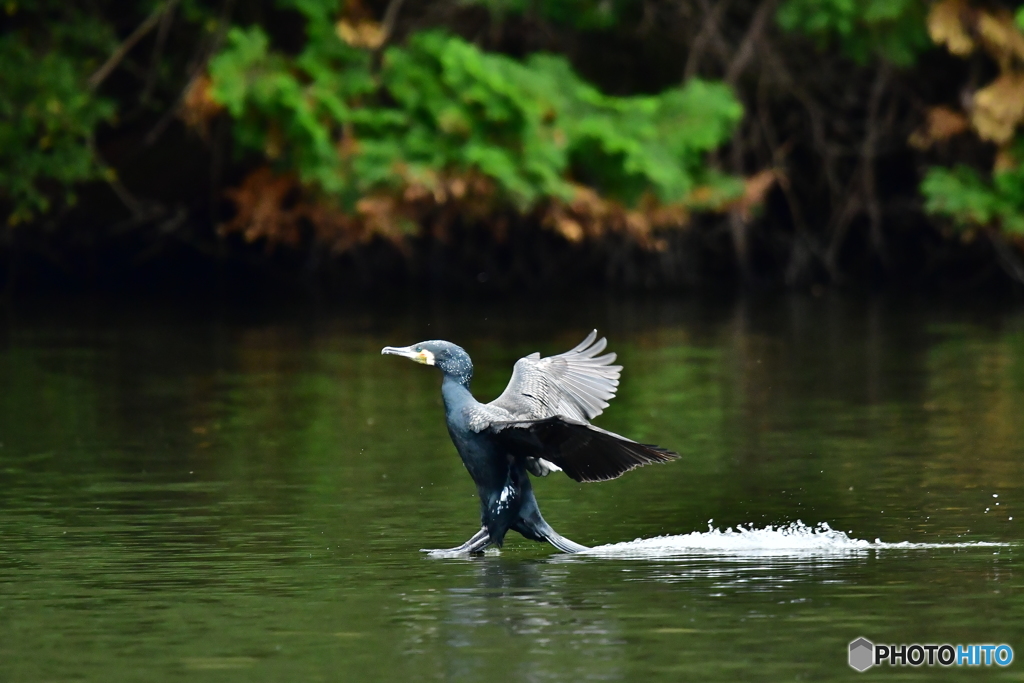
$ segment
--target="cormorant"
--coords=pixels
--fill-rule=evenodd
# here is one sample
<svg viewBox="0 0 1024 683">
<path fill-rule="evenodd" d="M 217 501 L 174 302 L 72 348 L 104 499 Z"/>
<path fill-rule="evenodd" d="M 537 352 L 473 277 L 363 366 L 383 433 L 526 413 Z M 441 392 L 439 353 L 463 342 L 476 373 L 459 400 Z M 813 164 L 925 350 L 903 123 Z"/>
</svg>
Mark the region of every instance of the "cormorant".
<svg viewBox="0 0 1024 683">
<path fill-rule="evenodd" d="M 449 433 L 478 490 L 481 503 L 482 529 L 460 546 L 445 550 L 424 550 L 439 553 L 479 553 L 492 544 L 500 547 L 509 528 L 532 540 L 546 541 L 566 554 L 582 551 L 585 547 L 559 535 L 542 517 L 527 473 L 540 477 L 559 470 L 578 482 L 611 480 L 639 466 L 672 460 L 679 455 L 656 446 L 641 444 L 588 423 L 602 412 L 617 391 L 621 366 L 612 364 L 617 354 L 599 355 L 608 343 L 593 330 L 575 349 L 543 359 L 535 352 L 518 360 L 506 390 L 489 404 L 478 403 L 469 390 L 473 367 L 470 357 L 461 347 L 444 340 L 425 341 L 406 347 L 383 347 L 382 354 L 399 355 L 443 371 L 442 393 Z"/>
</svg>

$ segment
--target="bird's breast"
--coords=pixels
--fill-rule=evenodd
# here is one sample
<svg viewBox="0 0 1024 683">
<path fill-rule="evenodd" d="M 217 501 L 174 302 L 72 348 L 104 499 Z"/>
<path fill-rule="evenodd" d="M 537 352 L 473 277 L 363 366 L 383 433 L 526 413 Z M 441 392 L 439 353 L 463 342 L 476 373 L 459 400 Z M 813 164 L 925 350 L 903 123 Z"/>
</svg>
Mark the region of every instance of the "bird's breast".
<svg viewBox="0 0 1024 683">
<path fill-rule="evenodd" d="M 465 466 L 478 486 L 485 487 L 496 487 L 500 489 L 508 478 L 509 464 L 508 458 L 502 450 L 496 447 L 488 435 L 461 429 L 454 429 L 449 424 L 449 431 L 454 444 Z"/>
</svg>

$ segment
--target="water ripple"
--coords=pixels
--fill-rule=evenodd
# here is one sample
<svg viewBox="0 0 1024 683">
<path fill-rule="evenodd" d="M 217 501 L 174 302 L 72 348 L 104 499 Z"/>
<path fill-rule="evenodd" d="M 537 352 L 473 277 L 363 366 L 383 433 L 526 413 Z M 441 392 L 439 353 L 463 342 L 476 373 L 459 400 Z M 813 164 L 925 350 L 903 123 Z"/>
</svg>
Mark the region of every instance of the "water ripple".
<svg viewBox="0 0 1024 683">
<path fill-rule="evenodd" d="M 927 543 L 869 541 L 850 537 L 846 532 L 833 529 L 825 522 L 810 527 L 799 520 L 790 524 L 760 528 L 738 526 L 723 530 L 713 527 L 713 520 L 709 520 L 708 531 L 656 537 L 594 547 L 580 555 L 634 559 L 648 559 L 690 555 L 765 556 L 804 556 L 860 554 L 871 551 L 992 547 L 1005 547 L 1010 544 L 989 542 Z"/>
</svg>

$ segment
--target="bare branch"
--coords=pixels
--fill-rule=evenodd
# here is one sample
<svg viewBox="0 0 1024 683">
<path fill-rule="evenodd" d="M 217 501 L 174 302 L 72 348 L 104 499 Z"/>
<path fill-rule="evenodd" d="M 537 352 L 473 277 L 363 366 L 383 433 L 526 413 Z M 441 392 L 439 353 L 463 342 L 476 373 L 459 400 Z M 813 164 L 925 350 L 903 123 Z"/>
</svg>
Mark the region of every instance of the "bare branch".
<svg viewBox="0 0 1024 683">
<path fill-rule="evenodd" d="M 824 172 L 829 188 L 831 201 L 835 204 L 839 202 L 842 195 L 842 187 L 835 167 L 836 153 L 829 141 L 826 126 L 827 116 L 821 104 L 815 100 L 807 90 L 799 85 L 786 66 L 782 58 L 772 49 L 766 46 L 762 51 L 762 58 L 771 64 L 773 74 L 781 83 L 800 103 L 806 111 L 811 123 L 811 136 L 814 146 L 821 158 Z"/>
<path fill-rule="evenodd" d="M 825 254 L 824 264 L 828 271 L 833 282 L 838 283 L 842 282 L 842 272 L 838 265 L 839 253 L 844 241 L 849 227 L 854 218 L 863 211 L 860 193 L 849 191 L 846 196 L 846 200 L 841 211 L 832 214 L 834 226 L 831 232 L 831 240 Z"/>
<path fill-rule="evenodd" d="M 145 103 L 149 98 L 156 84 L 160 62 L 173 21 L 174 9 L 180 0 L 169 0 L 168 6 L 162 14 L 159 24 L 145 84 L 139 101 Z"/>
<path fill-rule="evenodd" d="M 380 49 L 387 45 L 394 30 L 400 10 L 405 0 L 390 0 L 382 20 L 382 30 L 383 38 Z"/>
<path fill-rule="evenodd" d="M 144 138 L 143 145 L 148 148 L 156 142 L 177 115 L 186 96 L 197 80 L 204 72 L 209 61 L 220 47 L 229 27 L 230 19 L 235 0 L 224 0 L 220 19 L 218 21 L 219 29 L 204 46 L 201 42 L 185 85 L 171 107 L 151 129 Z"/>
<path fill-rule="evenodd" d="M 997 231 L 993 230 L 987 233 L 996 253 L 998 262 L 1002 270 L 1012 279 L 1019 284 L 1024 284 L 1024 264 L 1020 257 Z"/>
<path fill-rule="evenodd" d="M 730 0 L 721 0 L 713 8 L 707 0 L 703 0 L 701 4 L 705 12 L 705 19 L 699 32 L 693 42 L 684 70 L 684 80 L 688 80 L 697 74 L 702 60 L 707 47 L 716 37 L 721 40 L 718 27 L 722 17 L 730 4 Z"/>
<path fill-rule="evenodd" d="M 755 55 L 757 45 L 771 16 L 776 5 L 775 0 L 765 0 L 757 10 L 739 47 L 727 70 L 725 80 L 730 85 L 734 86 Z"/>
<path fill-rule="evenodd" d="M 100 68 L 89 77 L 88 82 L 89 88 L 95 90 L 114 70 L 135 45 L 150 31 L 157 25 L 163 15 L 178 0 L 171 0 L 161 4 L 128 36 Z"/>
<path fill-rule="evenodd" d="M 890 69 L 884 62 L 879 68 L 869 98 L 866 127 L 862 151 L 862 187 L 866 212 L 869 219 L 871 244 L 883 264 L 887 264 L 887 256 L 882 225 L 882 213 L 877 194 L 875 167 L 878 141 L 880 136 L 879 119 L 879 111 L 882 98 L 889 80 Z"/>
</svg>

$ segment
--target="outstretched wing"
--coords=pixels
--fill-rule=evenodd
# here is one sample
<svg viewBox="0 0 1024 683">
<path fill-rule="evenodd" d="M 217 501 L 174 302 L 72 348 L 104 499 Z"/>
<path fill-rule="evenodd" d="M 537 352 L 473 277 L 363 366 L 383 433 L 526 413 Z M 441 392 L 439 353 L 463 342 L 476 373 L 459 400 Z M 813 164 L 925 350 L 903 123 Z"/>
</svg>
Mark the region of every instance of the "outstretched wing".
<svg viewBox="0 0 1024 683">
<path fill-rule="evenodd" d="M 535 420 L 560 416 L 585 423 L 600 414 L 617 391 L 622 366 L 612 364 L 616 357 L 615 353 L 600 354 L 608 344 L 605 338 L 596 339 L 598 331 L 594 330 L 579 345 L 567 352 L 542 359 L 537 352 L 517 360 L 510 381 L 503 393 L 488 405 L 506 410 L 518 419 Z"/>
<path fill-rule="evenodd" d="M 533 458 L 552 463 L 560 468 L 571 478 L 580 482 L 594 482 L 614 479 L 631 470 L 644 465 L 669 461 L 680 457 L 675 453 L 657 446 L 641 444 L 586 423 L 558 417 L 551 417 L 541 420 L 506 422 L 494 422 L 487 429 L 495 440 L 516 457 L 528 461 Z"/>
</svg>

